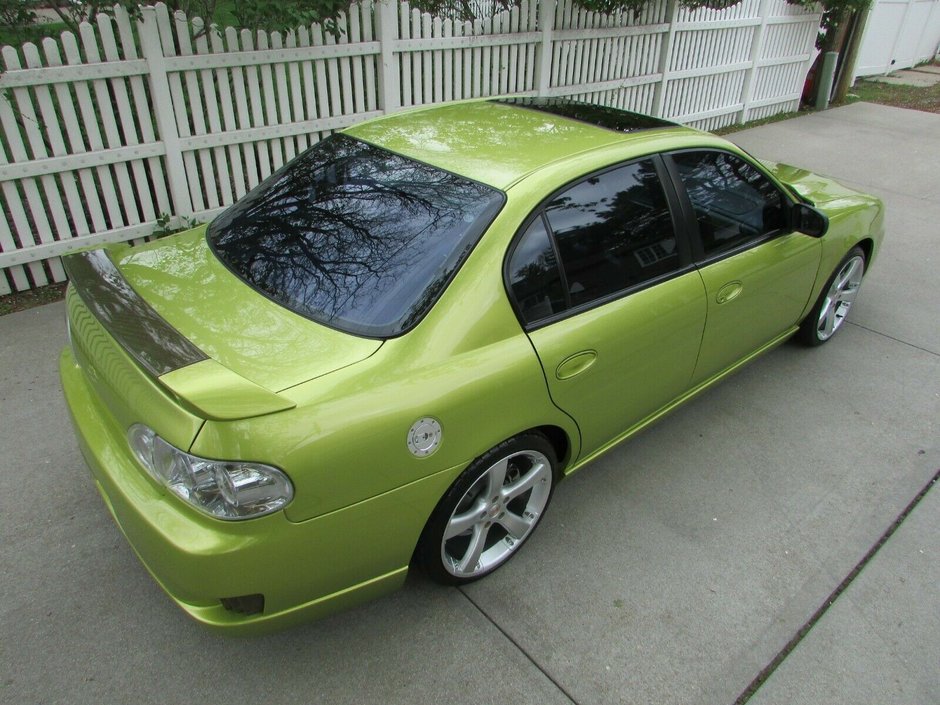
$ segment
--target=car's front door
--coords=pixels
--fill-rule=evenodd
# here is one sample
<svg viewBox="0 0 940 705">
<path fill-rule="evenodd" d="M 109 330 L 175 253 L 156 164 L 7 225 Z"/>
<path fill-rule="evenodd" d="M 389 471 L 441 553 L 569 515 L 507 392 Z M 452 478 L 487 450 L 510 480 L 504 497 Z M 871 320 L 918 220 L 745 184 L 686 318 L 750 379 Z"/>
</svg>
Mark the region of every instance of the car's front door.
<svg viewBox="0 0 940 705">
<path fill-rule="evenodd" d="M 688 244 L 678 237 L 661 176 L 663 172 L 658 158 L 646 158 L 586 177 L 553 197 L 530 219 L 510 256 L 507 272 L 516 307 L 541 362 L 553 402 L 575 419 L 582 433 L 582 453 L 586 456 L 612 442 L 687 389 L 694 369 L 705 322 L 706 306 L 703 281 L 692 265 Z"/>
<path fill-rule="evenodd" d="M 790 204 L 786 196 L 760 170 L 738 155 L 716 150 L 691 150 L 670 154 L 674 173 L 681 184 L 697 223 L 693 246 L 707 294 L 707 321 L 693 381 L 697 385 L 794 329 L 806 306 L 816 277 L 821 255 L 821 242 L 816 238 L 789 231 L 787 214 Z"/>
</svg>

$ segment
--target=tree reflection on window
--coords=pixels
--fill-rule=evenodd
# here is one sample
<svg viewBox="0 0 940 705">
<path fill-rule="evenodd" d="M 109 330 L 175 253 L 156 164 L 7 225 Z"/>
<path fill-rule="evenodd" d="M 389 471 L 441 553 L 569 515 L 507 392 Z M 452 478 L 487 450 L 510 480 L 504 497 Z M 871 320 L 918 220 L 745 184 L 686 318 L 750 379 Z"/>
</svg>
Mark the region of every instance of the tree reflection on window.
<svg viewBox="0 0 940 705">
<path fill-rule="evenodd" d="M 676 165 L 698 221 L 699 233 L 706 256 L 723 253 L 764 237 L 785 227 L 784 202 L 778 189 L 754 167 L 737 156 L 717 151 L 687 151 L 671 155 Z"/>
<path fill-rule="evenodd" d="M 316 145 L 265 181 L 211 224 L 208 237 L 216 253 L 235 273 L 283 305 L 303 315 L 351 332 L 376 336 L 397 335 L 418 322 L 434 302 L 502 204 L 502 194 L 492 188 L 339 134 Z"/>
<path fill-rule="evenodd" d="M 509 280 L 520 312 L 527 323 L 535 323 L 571 308 L 590 303 L 676 271 L 679 266 L 679 253 L 671 216 L 654 162 L 646 159 L 586 178 L 555 197 L 545 206 L 543 214 L 534 219 L 515 247 L 509 265 Z"/>
<path fill-rule="evenodd" d="M 557 242 L 568 283 L 571 304 L 576 306 L 636 285 L 674 270 L 678 267 L 678 250 L 670 214 L 654 164 L 648 159 L 585 179 L 551 202 L 546 206 L 546 215 Z"/>
</svg>

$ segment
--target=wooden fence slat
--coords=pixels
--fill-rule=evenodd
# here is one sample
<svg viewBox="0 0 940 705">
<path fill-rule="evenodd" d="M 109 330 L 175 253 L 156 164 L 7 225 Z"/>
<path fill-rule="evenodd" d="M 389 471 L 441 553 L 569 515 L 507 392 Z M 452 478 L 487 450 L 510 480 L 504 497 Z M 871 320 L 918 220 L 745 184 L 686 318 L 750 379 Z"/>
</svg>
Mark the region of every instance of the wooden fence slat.
<svg viewBox="0 0 940 705">
<path fill-rule="evenodd" d="M 203 106 L 202 92 L 200 88 L 199 74 L 194 70 L 182 72 L 190 108 L 189 113 L 192 123 L 194 136 L 208 134 L 206 118 L 206 110 Z M 196 153 L 199 166 L 201 190 L 208 208 L 218 208 L 220 204 L 217 182 L 215 177 L 216 171 L 211 152 L 200 148 Z M 191 34 L 202 29 L 202 22 L 195 17 L 192 26 L 183 12 L 175 12 L 174 17 L 174 24 L 180 56 L 189 56 L 194 54 Z"/>
<path fill-rule="evenodd" d="M 291 107 L 291 111 L 295 121 L 304 121 L 308 119 L 304 97 L 303 84 L 301 78 L 301 67 L 299 62 L 292 62 L 287 66 Z M 284 39 L 285 46 L 289 49 L 295 49 L 298 45 L 298 36 L 296 31 L 290 31 Z M 295 138 L 296 149 L 298 153 L 305 151 L 309 145 L 308 135 L 303 134 Z"/>
<path fill-rule="evenodd" d="M 481 49 L 480 72 L 480 88 L 476 95 L 479 96 L 487 96 L 492 95 L 492 83 L 493 77 L 492 56 L 493 52 L 492 47 L 486 46 Z M 487 35 L 492 35 L 492 18 L 487 17 L 482 20 L 479 30 L 474 33 L 478 34 Z"/>
<path fill-rule="evenodd" d="M 30 288 L 30 284 L 25 268 L 21 265 L 11 266 L 5 271 L 0 271 L 0 294 L 7 294 L 14 290 L 20 291 Z M 16 242 L 7 219 L 10 214 L 6 213 L 0 213 L 0 253 L 14 252 L 21 249 L 21 245 Z M 0 164 L 7 163 L 7 157 L 2 144 L 0 144 Z M 6 202 L 8 190 L 0 186 L 0 192 Z M 12 190 L 15 186 L 11 183 L 8 188 Z M 41 268 L 41 263 L 31 263 L 38 264 Z M 12 281 L 12 288 L 9 282 Z"/>
<path fill-rule="evenodd" d="M 152 220 L 164 213 L 169 215 L 173 210 L 166 183 L 162 162 L 160 158 L 150 158 L 141 163 L 143 174 L 135 170 L 135 178 L 140 193 L 148 192 L 150 197 L 144 205 L 145 218 Z M 144 78 L 140 76 L 133 76 L 128 78 L 132 99 L 129 119 L 137 125 L 141 142 L 150 144 L 156 142 L 156 135 Z M 114 18 L 121 44 L 124 60 L 135 60 L 139 57 L 136 39 L 129 15 L 123 7 L 117 5 L 114 9 Z M 141 184 L 141 178 L 146 182 Z"/>
<path fill-rule="evenodd" d="M 339 63 L 336 58 L 329 58 L 325 61 L 329 82 L 330 107 L 331 115 L 340 115 L 344 114 L 343 100 L 343 95 L 341 91 L 341 80 Z M 335 35 L 321 26 L 321 35 L 323 39 L 323 45 L 330 47 L 336 45 Z"/>
<path fill-rule="evenodd" d="M 331 109 L 329 93 L 329 88 L 325 61 L 321 59 L 315 62 L 317 95 L 318 114 L 320 118 L 330 117 L 334 114 Z M 315 24 L 310 28 L 313 46 L 323 46 L 322 30 L 319 24 Z"/>
<path fill-rule="evenodd" d="M 142 219 L 137 207 L 137 203 L 126 163 L 118 163 L 111 166 L 118 188 L 118 212 L 121 218 L 112 221 L 112 227 L 141 223 Z M 105 79 L 91 81 L 97 111 L 104 134 L 107 148 L 118 148 L 123 146 L 114 111 L 108 84 Z M 82 44 L 88 63 L 97 63 L 101 61 L 98 45 L 98 35 L 91 24 L 81 23 L 80 30 Z"/>
<path fill-rule="evenodd" d="M 80 154 L 87 151 L 81 128 L 81 123 L 74 109 L 74 99 L 69 84 L 54 84 L 54 89 L 61 120 L 65 127 L 65 134 L 68 138 L 68 154 Z M 106 221 L 92 170 L 87 167 L 76 171 L 80 196 L 91 219 L 91 227 L 95 232 L 107 229 Z M 47 39 L 43 44 L 47 66 L 58 66 L 62 64 L 58 45 L 53 39 Z"/>
<path fill-rule="evenodd" d="M 40 178 L 49 213 L 55 225 L 55 234 L 39 232 L 40 240 L 46 243 L 89 233 L 87 223 L 74 183 L 69 179 L 70 175 L 63 175 L 61 193 L 56 177 L 49 175 Z M 24 119 L 34 159 L 42 159 L 51 156 L 58 156 L 65 153 L 64 144 L 57 122 L 49 87 L 41 84 L 33 89 L 41 118 L 41 123 L 33 113 L 33 121 Z M 22 48 L 27 67 L 38 68 L 42 66 L 38 48 L 33 44 L 27 44 Z M 49 269 L 55 281 L 65 281 L 65 274 L 59 260 L 49 260 Z M 46 139 L 49 145 L 49 152 L 46 147 Z M 65 192 L 65 203 L 61 197 Z M 46 131 L 43 135 L 40 126 Z"/>
<path fill-rule="evenodd" d="M 455 73 L 455 61 L 458 51 L 451 49 L 443 52 L 442 60 L 443 84 L 443 94 L 441 99 L 446 103 L 454 99 L 457 76 Z M 442 22 L 441 29 L 441 36 L 445 38 L 449 38 L 453 37 L 453 22 L 449 17 Z"/>
<path fill-rule="evenodd" d="M 116 105 L 121 138 L 111 147 L 122 146 L 132 146 L 140 144 L 137 124 L 130 95 L 128 91 L 128 78 L 116 77 L 108 80 Z M 128 164 L 133 178 L 133 196 L 136 200 L 137 208 L 131 209 L 125 206 L 126 211 L 137 214 L 136 222 L 155 222 L 157 215 L 153 203 L 147 166 L 143 160 L 135 159 Z M 98 33 L 103 50 L 105 62 L 114 63 L 121 60 L 113 25 L 115 21 L 108 15 L 100 14 L 96 19 Z"/>
<path fill-rule="evenodd" d="M 59 125 L 60 121 L 59 114 L 56 110 L 50 89 L 45 86 L 37 86 L 35 90 L 43 121 L 50 143 L 52 156 L 65 156 L 70 153 Z M 91 232 L 83 202 L 76 183 L 76 174 L 72 173 L 61 174 L 61 182 L 68 206 L 68 212 L 73 224 L 71 236 L 81 236 Z M 24 52 L 28 64 L 40 65 L 38 53 L 34 48 L 30 50 L 24 46 Z M 50 63 L 47 52 L 47 64 Z M 43 46 L 48 48 L 48 43 Z"/>
<path fill-rule="evenodd" d="M 244 72 L 247 79 L 249 100 L 251 107 L 251 127 L 258 127 L 266 125 L 264 109 L 264 102 L 261 96 L 261 88 L 259 76 L 259 67 L 255 66 L 245 67 Z M 268 142 L 260 142 L 255 145 L 257 153 L 257 160 L 258 170 L 256 174 L 250 174 L 250 187 L 252 188 L 272 173 L 272 161 Z M 251 30 L 243 29 L 240 33 L 240 40 L 241 48 L 247 50 L 254 50 L 254 36 Z"/>
<path fill-rule="evenodd" d="M 11 218 L 22 247 L 35 246 L 38 232 L 49 232 L 49 227 L 41 197 L 34 179 L 30 178 L 19 182 L 27 202 L 25 206 L 15 183 L 6 181 L 2 185 L 6 207 Z M 0 100 L 0 124 L 4 128 L 12 162 L 28 161 L 29 157 L 20 132 L 19 122 L 29 119 L 28 115 L 19 116 L 17 112 L 22 109 L 18 98 L 16 112 L 10 100 Z M 32 262 L 29 266 L 29 271 L 34 283 L 38 286 L 43 286 L 49 283 L 42 262 Z M 20 67 L 19 57 L 13 47 L 4 47 L 2 53 L 7 70 L 14 70 Z M 14 98 L 17 91 L 23 89 L 14 89 Z"/>
<path fill-rule="evenodd" d="M 14 291 L 26 290 L 30 287 L 23 265 L 16 265 L 5 269 L 0 269 L 0 295 L 6 295 Z M 5 218 L 0 218 L 0 253 L 16 251 L 19 247 L 13 238 L 12 232 Z M 11 287 L 10 283 L 11 279 L 13 283 Z"/>
<path fill-rule="evenodd" d="M 235 173 L 236 196 L 240 197 L 259 182 L 259 172 L 254 145 L 245 144 L 231 147 L 230 155 Z M 227 129 L 248 129 L 252 126 L 246 72 L 244 67 L 232 67 L 230 78 L 230 87 L 234 105 L 234 128 L 229 128 L 229 119 L 226 115 Z M 213 45 L 224 51 L 238 50 L 239 44 L 239 34 L 234 28 L 229 27 L 225 30 L 224 39 L 217 35 L 213 37 Z"/>
<path fill-rule="evenodd" d="M 444 69 L 442 51 L 438 49 L 433 51 L 433 88 L 432 101 L 438 103 L 444 100 L 443 77 Z M 440 39 L 443 35 L 443 27 L 441 17 L 434 17 L 432 25 L 432 36 Z"/>
<path fill-rule="evenodd" d="M 507 45 L 502 45 L 495 49 L 494 53 L 498 69 L 494 77 L 494 84 L 495 88 L 493 92 L 497 94 L 504 94 L 509 92 L 508 88 L 509 82 L 509 50 L 511 48 Z M 499 29 L 496 28 L 496 18 L 494 18 L 494 34 L 498 34 L 509 33 L 509 13 L 503 12 L 496 16 L 499 18 Z"/>
<path fill-rule="evenodd" d="M 98 115 L 99 111 L 91 95 L 87 81 L 80 81 L 73 85 L 82 125 L 84 126 L 88 145 L 91 151 L 100 151 L 105 147 L 99 128 Z M 96 167 L 94 174 L 97 180 L 98 189 L 104 202 L 108 228 L 122 227 L 124 222 L 110 166 Z M 71 65 L 78 65 L 83 63 L 76 37 L 69 32 L 62 35 L 63 47 L 67 63 Z"/>
<path fill-rule="evenodd" d="M 289 124 L 295 121 L 293 113 L 286 68 L 282 63 L 274 64 L 274 83 L 278 106 L 279 117 L 276 124 Z M 284 159 L 285 163 L 293 159 L 297 152 L 295 138 L 286 138 L 279 141 L 284 151 Z M 272 49 L 281 49 L 283 45 L 283 35 L 279 32 L 274 32 L 269 35 Z"/>
<path fill-rule="evenodd" d="M 41 189 L 36 188 L 36 179 L 27 180 L 30 186 L 26 193 L 32 219 L 35 224 L 35 233 L 41 243 L 51 243 L 63 237 L 67 239 L 73 235 L 65 215 L 65 208 L 54 176 L 46 175 L 38 179 Z M 29 90 L 25 88 L 15 88 L 13 92 L 20 124 L 25 132 L 33 160 L 43 159 L 48 156 L 45 143 L 45 138 L 40 129 L 40 123 Z M 41 65 L 37 48 L 32 43 L 23 46 L 27 67 L 36 68 Z M 65 273 L 58 259 L 47 262 L 53 281 L 64 281 Z M 44 85 L 33 89 L 39 93 L 48 90 Z M 54 234 L 48 219 L 50 215 L 55 226 Z M 7 67 L 12 63 L 8 59 Z"/>
<path fill-rule="evenodd" d="M 316 92 L 317 87 L 314 77 L 314 62 L 310 60 L 306 60 L 301 63 L 302 83 L 304 90 L 305 114 L 307 119 L 315 119 L 318 115 Z M 303 47 L 307 47 L 311 46 L 309 27 L 303 26 L 298 28 L 297 33 L 297 41 L 299 46 Z M 316 142 L 315 138 L 311 143 Z"/>
<path fill-rule="evenodd" d="M 356 112 L 353 92 L 352 73 L 352 57 L 346 56 L 336 59 L 339 68 L 341 104 L 341 114 L 350 114 Z M 337 34 L 329 33 L 334 45 L 341 45 L 348 44 L 348 21 L 344 12 L 336 18 Z"/>
<path fill-rule="evenodd" d="M 410 52 L 405 52 L 400 54 L 400 69 L 399 69 L 402 92 L 402 107 L 408 107 L 414 105 L 414 101 L 412 83 L 412 58 Z M 398 5 L 399 23 L 399 37 L 403 40 L 411 38 L 411 23 L 409 6 L 407 2 L 402 2 Z"/>
<path fill-rule="evenodd" d="M 189 137 L 192 131 L 186 109 L 187 104 L 183 89 L 183 80 L 178 72 L 168 72 L 166 78 L 170 92 L 170 100 L 176 124 L 176 131 L 179 137 Z M 186 152 L 182 155 L 186 180 L 191 206 L 194 211 L 201 211 L 205 209 L 197 158 L 193 152 Z M 171 57 L 176 55 L 174 34 L 168 10 L 164 4 L 157 4 L 155 16 L 163 57 Z"/>
<path fill-rule="evenodd" d="M 470 98 L 472 94 L 472 66 L 473 56 L 471 47 L 464 46 L 454 50 L 455 82 L 454 100 L 461 100 Z M 472 23 L 468 20 L 462 20 L 456 19 L 453 24 L 453 35 L 457 38 L 464 38 L 472 35 Z"/>
<path fill-rule="evenodd" d="M 20 222 L 26 218 L 17 219 L 11 209 L 10 193 L 14 194 L 19 202 L 14 183 L 0 184 L 0 190 L 7 207 L 5 212 L 0 214 L 0 252 L 6 253 L 18 251 L 23 245 L 14 241 L 13 232 L 7 219 L 12 218 L 12 225 L 17 230 Z M 29 289 L 30 285 L 26 270 L 22 265 L 16 265 L 7 269 L 8 275 L 13 284 L 12 288 L 19 291 Z M 5 293 L 10 293 L 10 286 L 6 274 L 0 280 L 0 289 Z M 8 160 L 4 145 L 0 142 L 0 164 L 5 164 Z M 31 269 L 36 266 L 42 274 L 42 262 L 33 262 L 28 265 Z M 3 126 L 3 105 L 0 105 L 0 126 Z"/>
<path fill-rule="evenodd" d="M 351 113 L 361 113 L 366 111 L 365 91 L 363 69 L 363 57 L 355 57 L 350 59 L 352 71 L 352 84 L 353 92 Z M 362 32 L 360 26 L 359 6 L 351 5 L 347 14 L 349 24 L 344 43 L 360 43 L 362 39 Z"/>
<path fill-rule="evenodd" d="M 222 119 L 219 105 L 223 103 L 217 86 L 228 83 L 227 73 L 223 71 L 219 77 L 219 70 L 203 69 L 199 74 L 204 101 L 207 125 L 207 134 L 214 134 L 222 131 Z M 231 170 L 226 150 L 222 148 L 214 148 L 212 154 L 220 204 L 231 204 L 234 199 Z M 209 35 L 217 35 L 213 28 L 206 28 L 201 21 L 194 19 L 192 23 L 195 36 L 195 50 L 198 55 L 210 54 Z"/>
<path fill-rule="evenodd" d="M 216 69 L 214 75 L 204 76 L 204 80 L 213 81 L 217 90 L 218 100 L 221 111 L 221 122 L 218 130 L 232 131 L 238 129 L 238 124 L 233 106 L 232 85 L 235 81 L 234 76 L 234 70 Z M 246 183 L 241 151 L 238 147 L 233 145 L 228 148 L 227 155 L 226 172 L 228 195 L 227 202 L 231 203 L 246 193 Z M 200 38 L 200 46 L 203 50 L 218 53 L 224 52 L 225 48 L 221 32 L 214 29 L 207 33 L 208 46 L 203 46 Z M 220 120 L 217 113 L 214 120 Z"/>
<path fill-rule="evenodd" d="M 264 117 L 263 124 L 267 126 L 279 124 L 277 96 L 275 86 L 275 79 L 271 64 L 262 64 L 259 68 L 263 97 Z M 269 140 L 272 172 L 278 170 L 285 162 L 282 141 L 278 139 Z M 268 33 L 259 29 L 256 34 L 257 49 L 264 50 L 270 48 L 270 38 Z"/>
<path fill-rule="evenodd" d="M 423 76 L 424 74 L 422 61 L 425 55 L 423 51 L 412 60 L 412 97 L 415 105 L 419 105 L 424 104 L 425 100 L 423 86 Z M 420 11 L 415 9 L 411 13 L 411 34 L 412 38 L 419 38 L 423 37 L 421 30 L 421 15 Z"/>
<path fill-rule="evenodd" d="M 376 96 L 377 87 L 376 83 L 375 66 L 376 59 L 381 60 L 381 52 L 376 55 L 364 57 L 366 102 L 365 110 L 372 111 L 377 109 Z M 361 2 L 359 9 L 362 16 L 361 24 L 362 42 L 372 42 L 374 37 L 373 26 L 373 11 L 371 6 Z"/>
</svg>

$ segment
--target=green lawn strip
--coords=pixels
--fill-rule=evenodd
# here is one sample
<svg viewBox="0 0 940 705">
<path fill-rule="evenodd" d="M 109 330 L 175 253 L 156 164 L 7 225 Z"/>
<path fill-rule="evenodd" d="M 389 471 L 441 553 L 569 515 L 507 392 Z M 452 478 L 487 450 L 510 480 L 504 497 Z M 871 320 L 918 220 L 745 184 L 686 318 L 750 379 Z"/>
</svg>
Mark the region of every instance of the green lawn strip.
<svg viewBox="0 0 940 705">
<path fill-rule="evenodd" d="M 786 120 L 798 117 L 805 112 L 792 111 L 748 122 L 743 124 L 736 124 L 713 130 L 713 134 L 724 136 L 739 131 Z"/>
<path fill-rule="evenodd" d="M 929 112 L 940 113 L 940 83 L 930 87 L 924 87 L 890 84 L 869 80 L 859 79 L 851 90 L 847 98 L 846 103 L 861 101 L 869 102 Z"/>
</svg>

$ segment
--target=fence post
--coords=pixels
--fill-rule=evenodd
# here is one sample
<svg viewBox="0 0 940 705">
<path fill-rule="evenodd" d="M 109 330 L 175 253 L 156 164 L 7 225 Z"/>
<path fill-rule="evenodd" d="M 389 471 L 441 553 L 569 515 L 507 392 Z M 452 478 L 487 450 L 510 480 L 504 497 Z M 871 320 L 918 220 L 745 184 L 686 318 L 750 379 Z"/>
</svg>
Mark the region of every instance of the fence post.
<svg viewBox="0 0 940 705">
<path fill-rule="evenodd" d="M 169 214 L 178 222 L 191 217 L 194 211 L 188 186 L 181 145 L 160 37 L 155 8 L 151 7 L 141 7 L 142 20 L 139 24 L 139 34 L 142 54 L 147 63 L 149 80 L 157 129 L 165 150 L 166 171 L 174 213 Z"/>
<path fill-rule="evenodd" d="M 535 63 L 535 69 L 536 73 L 534 81 L 538 97 L 546 97 L 551 86 L 551 71 L 555 9 L 557 0 L 538 0 L 538 28 L 541 33 L 541 38 L 537 46 L 537 57 Z"/>
<path fill-rule="evenodd" d="M 746 71 L 742 89 L 742 107 L 738 121 L 740 125 L 747 122 L 753 97 L 755 78 L 762 52 L 766 27 L 768 23 L 771 4 L 770 0 L 761 0 L 759 11 L 761 22 L 756 28 L 752 37 L 751 50 L 749 60 L 750 65 Z"/>
<path fill-rule="evenodd" d="M 380 110 L 387 114 L 398 110 L 401 106 L 401 84 L 399 67 L 395 51 L 395 42 L 398 37 L 398 22 L 399 0 L 380 0 L 375 5 L 377 26 L 376 31 L 380 46 L 380 58 L 378 69 Z"/>
<path fill-rule="evenodd" d="M 658 117 L 664 117 L 663 108 L 665 93 L 671 61 L 672 50 L 678 17 L 679 8 L 677 0 L 667 0 L 666 15 L 669 27 L 661 43 L 659 61 L 657 71 L 662 77 L 656 84 L 654 91 L 652 114 Z"/>
</svg>

